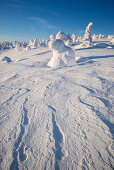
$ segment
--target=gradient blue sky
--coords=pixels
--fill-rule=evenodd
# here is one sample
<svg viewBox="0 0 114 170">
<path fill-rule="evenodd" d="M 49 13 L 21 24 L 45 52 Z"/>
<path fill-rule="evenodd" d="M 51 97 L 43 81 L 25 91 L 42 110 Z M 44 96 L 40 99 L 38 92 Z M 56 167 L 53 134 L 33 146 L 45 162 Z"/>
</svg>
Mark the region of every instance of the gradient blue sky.
<svg viewBox="0 0 114 170">
<path fill-rule="evenodd" d="M 34 38 L 36 37 L 41 40 L 43 37 L 47 39 L 49 39 L 49 35 L 55 33 L 55 34 L 60 30 L 64 31 L 66 33 L 70 33 L 70 34 L 74 33 L 77 35 L 83 35 L 86 27 L 90 21 L 94 23 L 93 27 L 92 28 L 92 33 L 98 34 L 101 33 L 106 35 L 110 34 L 114 34 L 114 0 L 59 0 L 0 0 L 0 41 L 5 40 L 12 41 L 16 40 L 21 41 L 26 41 L 30 39 L 30 38 Z"/>
</svg>

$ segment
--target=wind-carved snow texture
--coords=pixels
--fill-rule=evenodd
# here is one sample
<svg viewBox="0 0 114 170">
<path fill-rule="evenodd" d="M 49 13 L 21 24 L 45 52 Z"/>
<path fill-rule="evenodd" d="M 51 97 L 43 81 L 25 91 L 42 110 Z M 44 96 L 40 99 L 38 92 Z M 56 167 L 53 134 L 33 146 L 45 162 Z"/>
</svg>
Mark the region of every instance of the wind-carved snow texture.
<svg viewBox="0 0 114 170">
<path fill-rule="evenodd" d="M 111 133 L 113 138 L 114 138 L 114 127 L 113 123 L 112 123 L 108 120 L 107 120 L 103 114 L 97 109 L 95 109 L 95 107 L 87 103 L 83 100 L 82 101 L 81 96 L 78 97 L 80 98 L 78 98 L 80 102 L 88 106 L 92 109 L 92 111 L 96 113 L 96 114 L 100 119 L 101 121 L 102 119 L 103 123 L 105 123 L 108 128 L 109 128 L 110 132 Z M 112 105 L 109 100 L 108 100 L 104 98 L 98 96 L 100 95 L 96 94 L 96 92 L 94 90 L 87 87 L 83 85 L 82 86 L 82 87 L 89 91 L 92 96 L 98 98 L 105 106 L 106 107 L 107 107 L 109 115 L 110 114 L 112 114 L 111 109 L 112 111 Z M 103 89 L 107 88 L 109 86 L 105 84 L 109 83 L 107 84 L 109 84 L 110 88 L 108 88 L 105 93 L 105 97 L 108 97 L 108 92 L 111 87 L 112 89 L 113 85 L 114 84 L 110 85 L 112 84 L 105 79 L 100 77 L 96 77 L 101 81 Z"/>
<path fill-rule="evenodd" d="M 98 117 L 107 125 L 113 137 L 114 137 L 114 128 L 112 123 L 104 118 L 103 114 L 98 110 L 96 110 L 93 106 L 89 104 L 84 101 L 79 97 L 80 98 L 78 98 L 81 103 L 86 105 L 90 107 L 91 108 L 93 112 L 95 112 Z"/>
<path fill-rule="evenodd" d="M 29 122 L 27 114 L 28 112 L 25 106 L 28 100 L 26 97 L 24 104 L 23 102 L 23 109 L 24 113 L 21 121 L 20 129 L 20 133 L 18 137 L 16 142 L 15 143 L 13 151 L 13 161 L 10 167 L 10 170 L 19 170 L 19 166 L 18 159 L 19 156 L 19 161 L 23 162 L 26 158 L 26 154 L 24 152 L 24 142 L 23 144 L 22 139 L 24 135 L 26 126 L 28 125 L 28 120 Z"/>
<path fill-rule="evenodd" d="M 113 77 L 113 69 L 114 49 L 101 48 L 97 49 L 84 49 L 75 51 L 75 55 L 83 58 L 74 65 L 66 66 L 55 68 L 46 67 L 52 55 L 52 54 L 46 46 L 46 48 L 32 49 L 28 52 L 22 51 L 16 52 L 12 50 L 3 55 L 10 57 L 13 61 L 10 65 L 4 62 L 0 62 L 0 141 L 0 147 L 2 148 L 0 152 L 1 169 L 19 170 L 22 169 L 38 170 L 43 169 L 48 170 L 52 169 L 61 170 L 77 169 L 90 170 L 114 169 L 114 158 L 113 154 L 114 148 L 113 141 L 114 133 L 113 124 L 114 120 L 113 115 L 113 99 L 114 94 Z M 89 63 L 90 60 L 94 62 Z"/>
<path fill-rule="evenodd" d="M 52 110 L 52 117 L 53 131 L 53 137 L 55 141 L 55 151 L 54 149 L 55 157 L 55 170 L 59 170 L 60 169 L 59 166 L 59 161 L 61 161 L 63 156 L 65 155 L 63 154 L 61 145 L 63 142 L 63 136 L 61 132 L 59 127 L 56 122 L 54 112 L 56 112 L 56 109 L 53 107 L 49 105 L 48 107 Z"/>
</svg>

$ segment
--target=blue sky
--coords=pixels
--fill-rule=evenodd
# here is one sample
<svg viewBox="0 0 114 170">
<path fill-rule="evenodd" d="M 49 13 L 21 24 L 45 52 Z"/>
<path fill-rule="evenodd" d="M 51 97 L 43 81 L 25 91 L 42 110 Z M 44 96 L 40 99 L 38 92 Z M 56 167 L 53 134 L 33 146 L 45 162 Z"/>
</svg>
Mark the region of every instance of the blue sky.
<svg viewBox="0 0 114 170">
<path fill-rule="evenodd" d="M 41 40 L 43 37 L 47 39 L 49 39 L 49 35 L 55 33 L 55 35 L 58 31 L 62 30 L 66 33 L 70 33 L 70 34 L 74 33 L 77 35 L 83 35 L 86 27 L 90 21 L 94 23 L 93 27 L 92 28 L 92 33 L 98 34 L 101 33 L 106 35 L 110 34 L 114 34 L 114 0 L 58 0 L 0 0 L 0 41 L 6 40 L 11 41 L 17 40 L 20 41 L 26 41 L 30 39 L 30 38 L 34 38 L 36 37 Z"/>
</svg>

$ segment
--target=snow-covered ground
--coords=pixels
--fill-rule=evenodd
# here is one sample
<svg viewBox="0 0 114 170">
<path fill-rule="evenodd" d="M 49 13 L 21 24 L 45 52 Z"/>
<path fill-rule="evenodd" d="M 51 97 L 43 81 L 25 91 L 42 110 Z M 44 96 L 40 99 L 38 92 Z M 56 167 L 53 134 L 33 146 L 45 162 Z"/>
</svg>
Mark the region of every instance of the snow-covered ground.
<svg viewBox="0 0 114 170">
<path fill-rule="evenodd" d="M 114 129 L 113 105 L 114 99 L 114 88 L 113 84 L 114 76 L 113 70 L 114 56 L 114 48 L 96 48 L 80 49 L 76 50 L 74 45 L 73 47 L 76 58 L 80 58 L 75 65 L 51 68 L 47 65 L 52 56 L 52 53 L 48 47 L 44 48 L 42 47 L 28 51 L 22 51 L 16 52 L 14 48 L 0 55 L 0 60 L 5 56 L 9 57 L 12 62 L 8 63 L 4 61 L 0 61 L 0 147 L 1 149 L 0 154 L 1 169 L 4 170 L 57 170 L 78 170 L 82 169 L 85 170 L 104 169 L 106 170 L 114 168 L 114 143 L 113 145 Z"/>
</svg>

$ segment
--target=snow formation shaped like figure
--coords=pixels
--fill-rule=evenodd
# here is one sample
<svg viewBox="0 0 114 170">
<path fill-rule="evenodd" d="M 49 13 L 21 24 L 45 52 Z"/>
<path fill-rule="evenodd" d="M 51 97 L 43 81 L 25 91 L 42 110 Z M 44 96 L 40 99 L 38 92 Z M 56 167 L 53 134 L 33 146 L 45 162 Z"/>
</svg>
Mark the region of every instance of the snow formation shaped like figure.
<svg viewBox="0 0 114 170">
<path fill-rule="evenodd" d="M 90 31 L 93 24 L 94 23 L 90 22 L 87 27 L 85 32 L 84 39 L 84 40 L 92 42 L 90 41 L 92 41 L 91 32 Z"/>
<path fill-rule="evenodd" d="M 68 41 L 69 40 L 71 44 L 72 42 L 72 37 L 71 39 L 70 34 L 65 34 L 65 33 L 61 31 L 57 33 L 56 38 L 57 39 L 59 39 L 63 41 L 64 43 Z"/>
<path fill-rule="evenodd" d="M 49 42 L 49 47 L 53 52 L 53 56 L 50 61 L 49 60 L 48 66 L 53 67 L 57 67 L 63 65 L 73 65 L 75 62 L 75 55 L 72 49 L 71 48 L 66 46 L 62 40 L 58 39 L 54 40 L 53 40 Z"/>
</svg>

